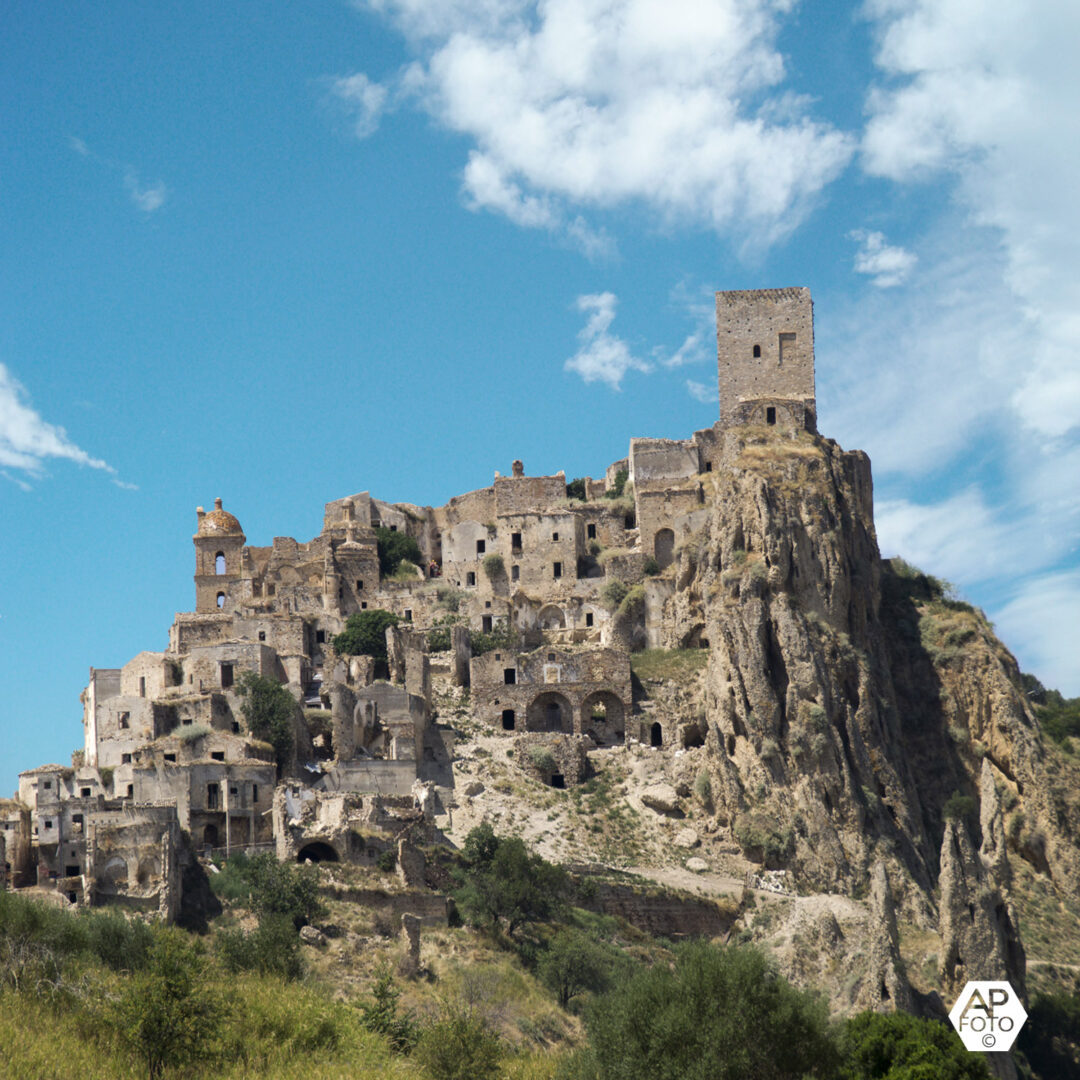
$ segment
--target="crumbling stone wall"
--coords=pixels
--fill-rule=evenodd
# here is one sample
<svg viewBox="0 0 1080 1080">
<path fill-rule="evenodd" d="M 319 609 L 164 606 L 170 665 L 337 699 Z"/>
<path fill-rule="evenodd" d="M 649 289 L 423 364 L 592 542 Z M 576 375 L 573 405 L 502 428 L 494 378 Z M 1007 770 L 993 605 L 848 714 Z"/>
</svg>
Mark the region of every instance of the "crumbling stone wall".
<svg viewBox="0 0 1080 1080">
<path fill-rule="evenodd" d="M 547 785 L 561 787 L 579 784 L 587 778 L 588 772 L 587 750 L 592 748 L 592 742 L 583 736 L 546 733 L 529 733 L 517 737 L 514 741 L 514 761 L 524 772 Z"/>
</svg>

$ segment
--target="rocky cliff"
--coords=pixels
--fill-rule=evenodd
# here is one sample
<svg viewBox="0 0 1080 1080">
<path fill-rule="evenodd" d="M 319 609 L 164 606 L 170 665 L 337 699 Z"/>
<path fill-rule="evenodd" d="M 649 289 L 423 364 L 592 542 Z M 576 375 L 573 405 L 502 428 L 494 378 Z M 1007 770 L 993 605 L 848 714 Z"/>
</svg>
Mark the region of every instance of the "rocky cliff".
<svg viewBox="0 0 1080 1080">
<path fill-rule="evenodd" d="M 672 581 L 656 585 L 664 604 L 666 643 L 673 646 L 704 638 L 710 645 L 705 691 L 706 743 L 718 820 L 752 861 L 788 870 L 800 890 L 869 895 L 871 883 L 883 924 L 890 923 L 893 897 L 904 920 L 941 934 L 941 986 L 993 970 L 1023 985 L 1024 962 L 1010 897 L 1009 857 L 1023 859 L 1063 891 L 1076 891 L 1079 865 L 1073 839 L 1077 810 L 1022 693 L 1017 665 L 980 612 L 949 595 L 947 587 L 898 561 L 882 562 L 875 538 L 870 460 L 810 433 L 745 428 L 725 432 L 724 467 L 709 474 L 707 522 L 678 550 Z M 902 997 L 889 958 L 896 945 L 885 942 L 880 960 L 887 996 Z"/>
</svg>

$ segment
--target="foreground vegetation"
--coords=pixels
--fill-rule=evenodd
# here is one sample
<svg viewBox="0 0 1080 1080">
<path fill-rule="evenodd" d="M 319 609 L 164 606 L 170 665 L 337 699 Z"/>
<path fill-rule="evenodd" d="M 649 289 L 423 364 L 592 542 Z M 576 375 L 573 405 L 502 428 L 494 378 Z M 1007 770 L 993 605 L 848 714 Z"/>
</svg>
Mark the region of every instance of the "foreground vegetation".
<svg viewBox="0 0 1080 1080">
<path fill-rule="evenodd" d="M 0 1045 L 5 1046 L 4 1075 L 16 1078 L 237 1077 L 408 1077 L 420 1080 L 713 1080 L 742 1077 L 838 1080 L 976 1080 L 990 1075 L 981 1057 L 967 1053 L 947 1025 L 903 1015 L 862 1014 L 842 1022 L 830 1021 L 822 998 L 789 985 L 754 947 L 656 941 L 619 921 L 575 907 L 580 888 L 566 872 L 529 852 L 520 839 L 499 837 L 486 825 L 472 831 L 451 871 L 460 915 L 471 928 L 432 931 L 426 940 L 438 951 L 418 978 L 399 979 L 392 965 L 401 954 L 392 937 L 381 943 L 356 933 L 364 948 L 329 968 L 325 952 L 299 948 L 298 929 L 311 923 L 346 922 L 346 905 L 323 906 L 315 868 L 278 863 L 270 857 L 231 859 L 212 880 L 227 907 L 226 917 L 202 937 L 106 911 L 76 913 L 11 893 L 0 893 Z M 1076 1077 L 1080 1052 L 1080 995 L 1064 993 L 1034 1001 L 1023 1076 Z M 364 976 L 350 983 L 339 964 L 346 961 Z"/>
</svg>

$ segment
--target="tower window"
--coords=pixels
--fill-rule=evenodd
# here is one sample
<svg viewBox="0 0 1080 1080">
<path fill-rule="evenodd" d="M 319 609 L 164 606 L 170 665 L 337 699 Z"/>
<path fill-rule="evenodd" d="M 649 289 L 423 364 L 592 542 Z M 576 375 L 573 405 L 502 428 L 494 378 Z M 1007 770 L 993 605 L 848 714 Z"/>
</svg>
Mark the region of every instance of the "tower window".
<svg viewBox="0 0 1080 1080">
<path fill-rule="evenodd" d="M 215 556 L 215 575 L 224 575 L 226 572 L 226 559 L 223 552 L 218 552 Z"/>
<path fill-rule="evenodd" d="M 562 574 L 562 562 L 555 562 L 553 565 L 553 577 L 557 579 L 561 578 Z"/>
<path fill-rule="evenodd" d="M 552 537 L 552 542 L 558 542 L 559 538 L 559 533 L 557 532 L 553 532 Z"/>
<path fill-rule="evenodd" d="M 761 346 L 758 344 L 754 344 L 752 352 L 753 358 L 761 358 Z"/>
<path fill-rule="evenodd" d="M 486 541 L 481 539 L 476 541 L 476 553 L 479 555 L 485 553 L 486 549 Z"/>
<path fill-rule="evenodd" d="M 266 631 L 260 630 L 258 633 L 258 640 L 261 642 L 265 642 L 266 638 Z"/>
<path fill-rule="evenodd" d="M 360 592 L 363 588 L 363 579 L 357 579 L 356 584 L 356 590 Z"/>
<path fill-rule="evenodd" d="M 587 525 L 587 539 L 596 539 L 596 527 L 595 523 L 591 523 Z"/>
<path fill-rule="evenodd" d="M 766 421 L 768 425 L 775 425 L 776 421 L 776 408 L 771 406 L 766 408 Z"/>
<path fill-rule="evenodd" d="M 232 663 L 221 663 L 221 688 L 228 688 L 232 686 L 234 681 L 234 671 Z"/>
<path fill-rule="evenodd" d="M 514 564 L 511 568 L 511 580 L 518 581 L 520 576 L 520 569 L 519 565 Z"/>
<path fill-rule="evenodd" d="M 216 605 L 219 609 L 223 609 L 225 602 L 225 592 L 218 592 L 216 598 Z"/>
<path fill-rule="evenodd" d="M 404 609 L 404 620 L 407 622 L 411 622 L 413 617 L 412 609 Z"/>
<path fill-rule="evenodd" d="M 516 668 L 504 668 L 504 685 L 516 685 Z"/>
<path fill-rule="evenodd" d="M 316 644 L 324 644 L 326 639 L 325 629 L 317 629 L 316 632 Z"/>
<path fill-rule="evenodd" d="M 779 358 L 778 362 L 781 366 L 786 360 L 791 362 L 794 358 L 796 335 L 793 333 L 781 333 L 779 336 Z"/>
<path fill-rule="evenodd" d="M 522 545 L 522 534 L 519 532 L 513 532 L 511 535 L 511 546 L 513 550 L 520 550 Z"/>
</svg>

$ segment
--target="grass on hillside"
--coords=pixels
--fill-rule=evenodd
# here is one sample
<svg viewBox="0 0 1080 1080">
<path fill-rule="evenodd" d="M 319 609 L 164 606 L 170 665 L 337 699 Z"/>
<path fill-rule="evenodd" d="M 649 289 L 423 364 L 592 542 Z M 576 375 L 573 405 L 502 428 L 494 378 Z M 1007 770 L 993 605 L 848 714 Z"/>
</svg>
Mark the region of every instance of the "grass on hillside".
<svg viewBox="0 0 1080 1080">
<path fill-rule="evenodd" d="M 704 669 L 708 660 L 708 649 L 649 649 L 631 654 L 631 670 L 641 681 L 659 681 L 668 680 L 682 682 L 690 678 L 696 673 Z"/>
</svg>

